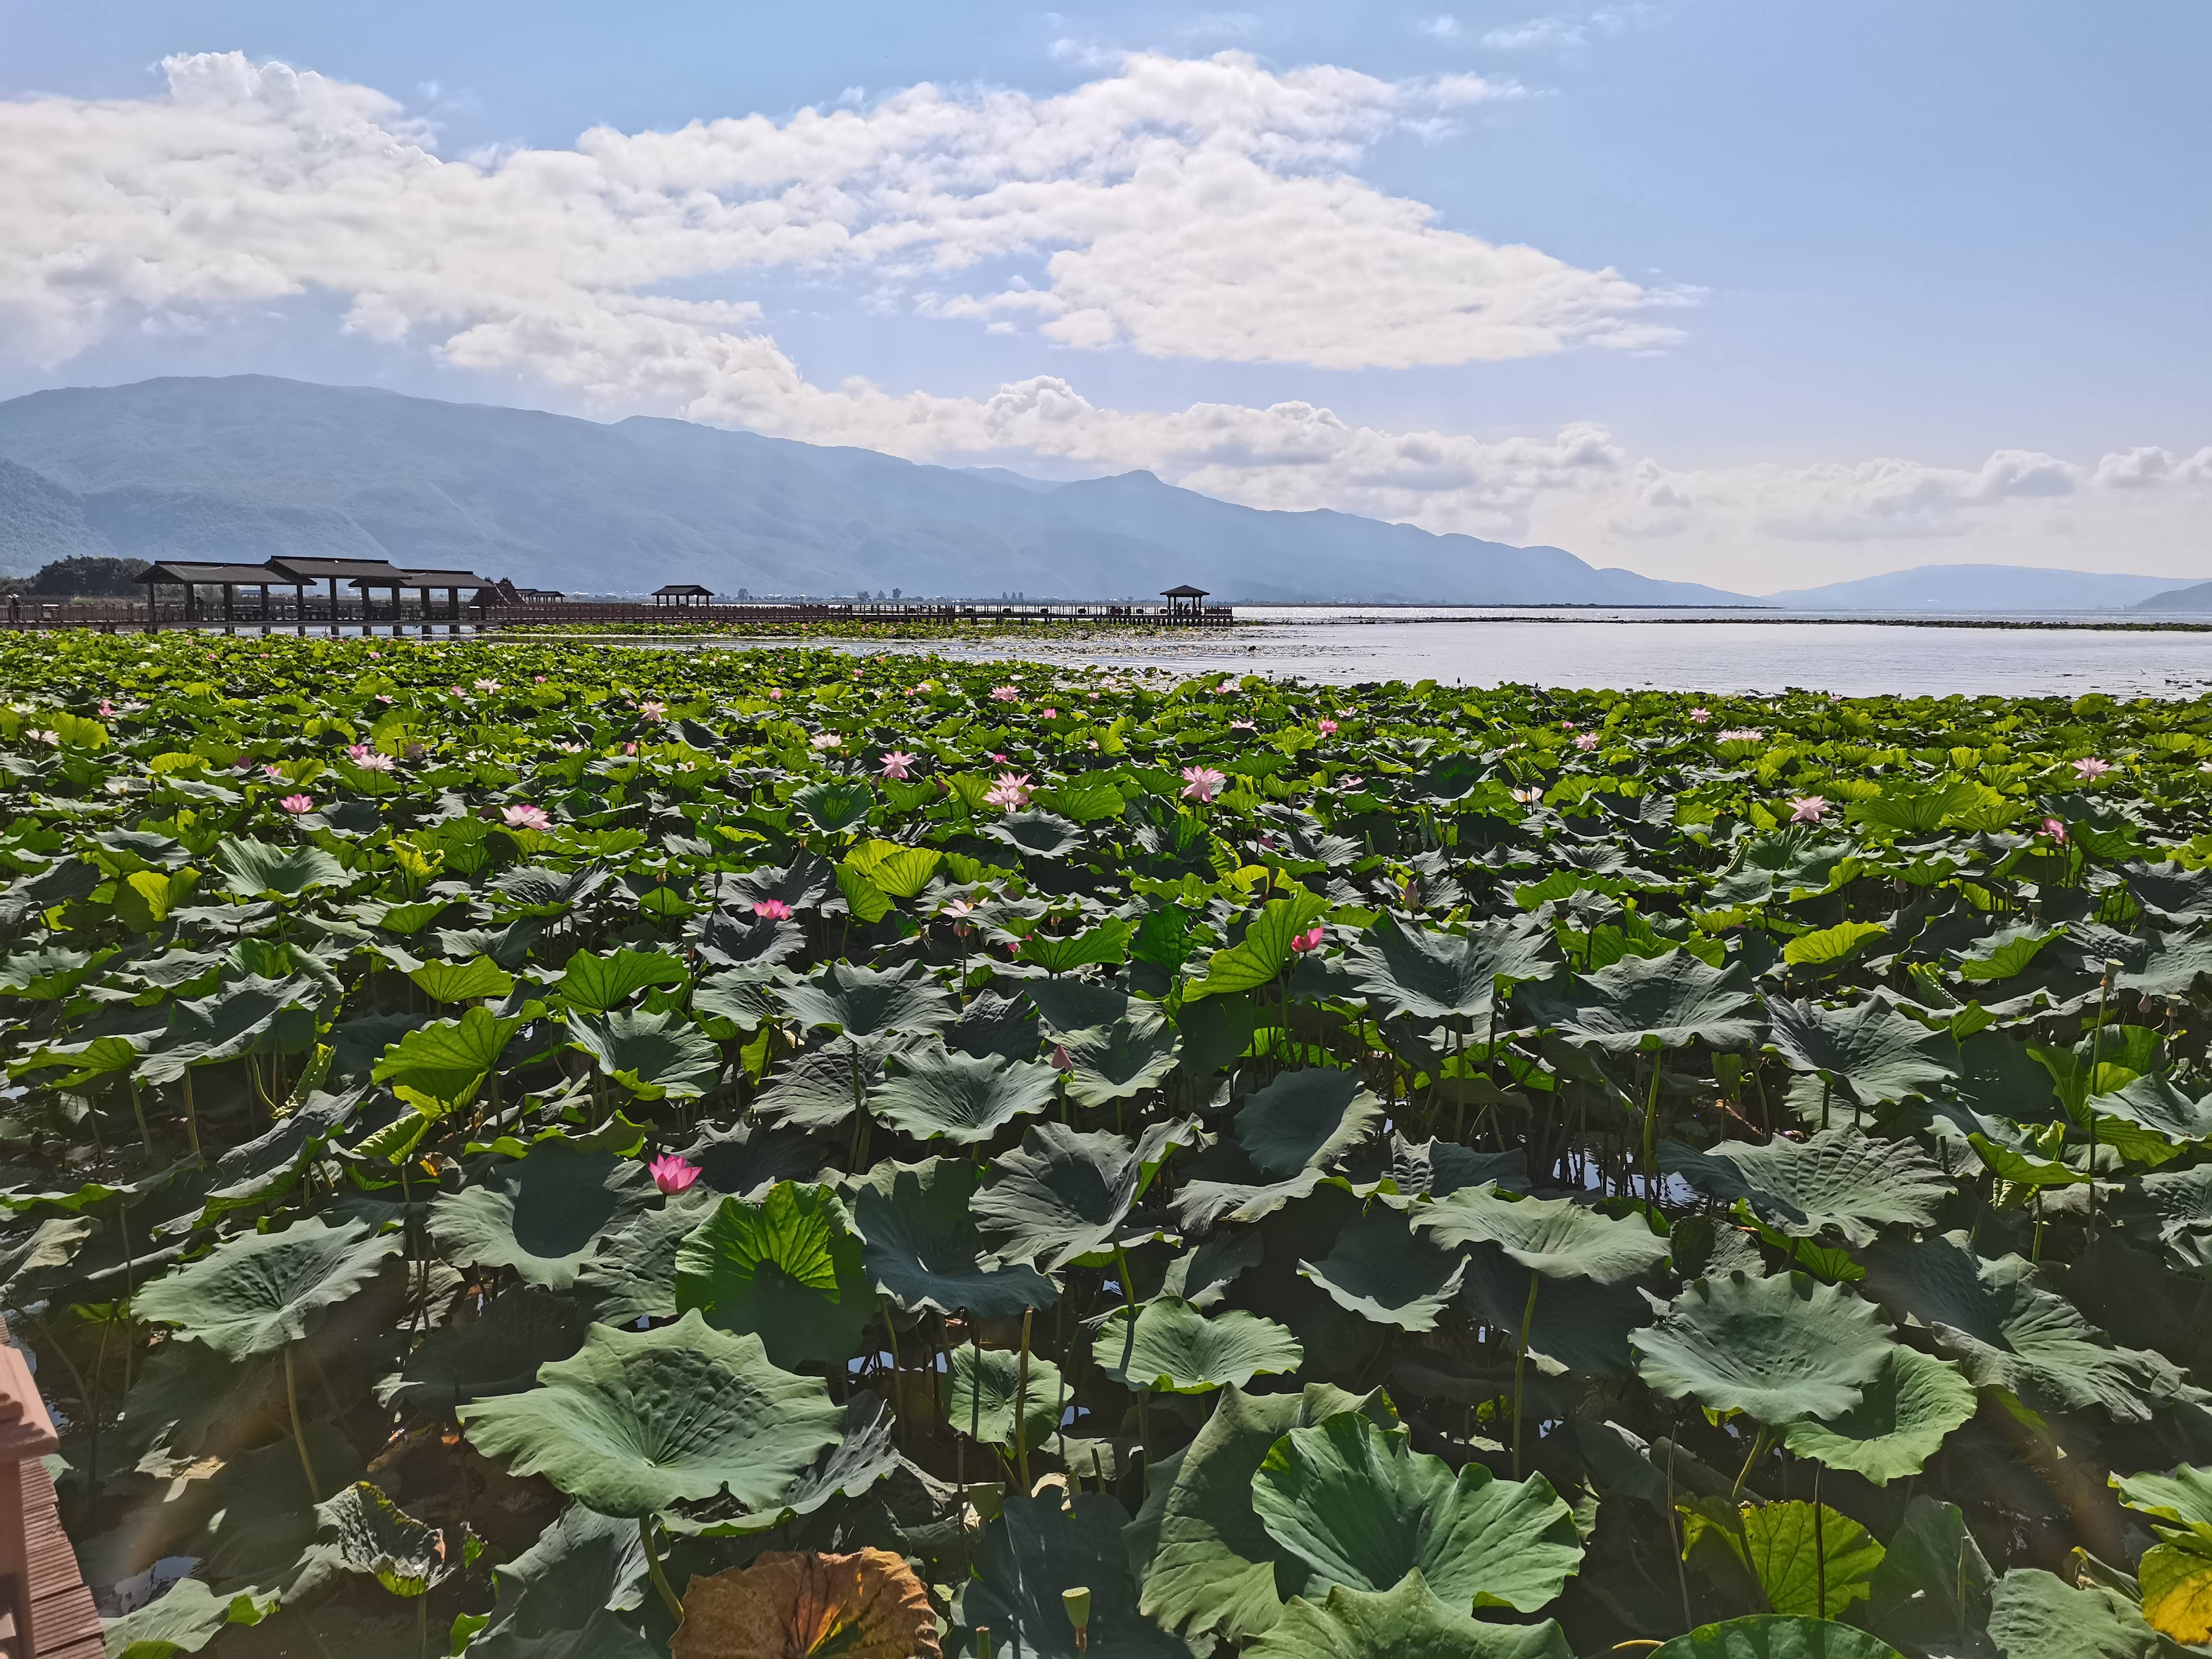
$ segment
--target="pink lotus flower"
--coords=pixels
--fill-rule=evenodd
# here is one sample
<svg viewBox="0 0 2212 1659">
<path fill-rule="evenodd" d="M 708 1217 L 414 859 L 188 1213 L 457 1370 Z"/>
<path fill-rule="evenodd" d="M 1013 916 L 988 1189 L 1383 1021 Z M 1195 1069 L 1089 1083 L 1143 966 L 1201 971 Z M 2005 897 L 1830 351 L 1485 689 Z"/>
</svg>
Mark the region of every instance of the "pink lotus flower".
<svg viewBox="0 0 2212 1659">
<path fill-rule="evenodd" d="M 1364 781 L 1364 775 L 1351 775 L 1340 780 L 1340 787 L 1346 789 L 1355 789 L 1363 786 Z"/>
<path fill-rule="evenodd" d="M 2066 829 L 2063 822 L 2055 817 L 2047 817 L 2043 819 L 2040 826 L 2043 833 L 2056 843 L 2063 844 L 2068 839 Z"/>
<path fill-rule="evenodd" d="M 1316 731 L 1321 734 L 1325 736 L 1335 734 L 1340 728 L 1337 721 L 1332 719 L 1323 718 L 1316 721 Z"/>
<path fill-rule="evenodd" d="M 1725 728 L 1716 734 L 1716 740 L 1721 742 L 1741 741 L 1746 742 L 1755 742 L 1762 740 L 1765 734 L 1760 728 Z"/>
<path fill-rule="evenodd" d="M 1256 722 L 1242 719 L 1230 721 L 1230 729 L 1236 730 L 1256 731 Z"/>
<path fill-rule="evenodd" d="M 1010 684 L 994 687 L 989 694 L 992 700 L 1003 702 L 1010 702 L 1017 700 L 1019 695 L 1018 689 L 1014 686 Z"/>
<path fill-rule="evenodd" d="M 392 757 L 381 753 L 365 744 L 349 745 L 346 752 L 350 762 L 359 769 L 367 771 L 388 774 L 395 769 L 395 762 Z"/>
<path fill-rule="evenodd" d="M 546 683 L 547 676 L 541 674 L 533 676 L 533 683 L 538 684 Z"/>
<path fill-rule="evenodd" d="M 881 757 L 882 775 L 888 780 L 906 781 L 917 757 L 915 754 L 900 750 L 886 751 Z"/>
<path fill-rule="evenodd" d="M 448 687 L 450 694 L 458 696 L 464 695 L 462 688 L 456 684 Z"/>
<path fill-rule="evenodd" d="M 1055 1045 L 1049 1062 L 1052 1068 L 1063 1073 L 1071 1073 L 1074 1068 L 1074 1063 L 1064 1045 Z"/>
<path fill-rule="evenodd" d="M 1223 681 L 1217 688 L 1217 695 L 1224 695 L 1232 693 L 1238 690 L 1237 682 L 1232 679 Z"/>
<path fill-rule="evenodd" d="M 1055 708 L 1047 707 L 1041 710 L 1041 719 L 1050 720 L 1057 718 L 1058 711 Z"/>
<path fill-rule="evenodd" d="M 665 703 L 657 700 L 647 700 L 639 705 L 638 713 L 648 722 L 656 722 L 664 719 L 665 713 Z"/>
<path fill-rule="evenodd" d="M 315 804 L 312 797 L 305 794 L 293 794 L 282 799 L 278 804 L 286 811 L 295 814 L 302 814 L 312 811 Z"/>
<path fill-rule="evenodd" d="M 970 930 L 965 918 L 973 913 L 975 906 L 964 898 L 954 898 L 942 905 L 938 913 L 939 916 L 949 919 L 957 937 L 965 938 Z"/>
<path fill-rule="evenodd" d="M 1017 775 L 1009 771 L 998 775 L 993 788 L 984 795 L 985 804 L 1012 811 L 1027 805 L 1030 793 L 1029 775 Z"/>
<path fill-rule="evenodd" d="M 664 1154 L 651 1159 L 648 1168 L 656 1186 L 664 1195 L 675 1196 L 686 1191 L 699 1179 L 702 1170 L 677 1154 Z"/>
<path fill-rule="evenodd" d="M 1571 720 L 1562 720 L 1559 723 L 1562 729 L 1571 731 L 1577 729 L 1575 722 Z"/>
<path fill-rule="evenodd" d="M 833 733 L 821 733 L 810 738 L 810 747 L 816 751 L 823 751 L 841 747 L 842 739 L 839 735 Z"/>
<path fill-rule="evenodd" d="M 1309 929 L 1293 937 L 1290 944 L 1294 951 L 1305 952 L 1317 949 L 1323 944 L 1324 932 L 1322 925 L 1316 923 Z"/>
<path fill-rule="evenodd" d="M 540 831 L 550 830 L 551 823 L 550 815 L 542 808 L 533 805 L 522 804 L 509 805 L 503 809 L 502 818 L 506 827 Z"/>
<path fill-rule="evenodd" d="M 639 744 L 635 741 L 626 741 L 621 746 L 621 752 L 626 756 L 636 756 L 639 752 Z"/>
<path fill-rule="evenodd" d="M 1003 753 L 994 751 L 989 754 L 988 758 L 994 763 L 1003 764 L 1007 762 L 1007 756 Z"/>
<path fill-rule="evenodd" d="M 480 678 L 473 681 L 473 689 L 480 692 L 487 693 L 495 692 L 501 689 L 501 683 L 495 678 Z"/>
<path fill-rule="evenodd" d="M 1182 797 L 1196 799 L 1201 803 L 1211 802 L 1218 790 L 1226 781 L 1225 775 L 1213 769 L 1198 766 L 1182 768 L 1182 774 L 1185 786 L 1180 793 Z"/>
<path fill-rule="evenodd" d="M 751 907 L 755 916 L 764 920 L 779 921 L 789 920 L 793 913 L 790 904 L 780 899 L 770 897 L 757 901 Z"/>
<path fill-rule="evenodd" d="M 389 705 L 395 701 L 390 694 L 375 694 L 375 700 L 380 703 Z"/>
<path fill-rule="evenodd" d="M 1789 804 L 1792 809 L 1790 822 L 1818 824 L 1829 810 L 1829 805 L 1825 797 L 1816 794 L 1790 798 Z"/>
<path fill-rule="evenodd" d="M 1588 751 L 1596 749 L 1599 745 L 1600 738 L 1595 732 L 1584 732 L 1577 735 L 1575 740 L 1575 746 L 1578 750 Z"/>
<path fill-rule="evenodd" d="M 1419 890 L 1417 882 L 1410 877 L 1403 882 L 1401 891 L 1401 899 L 1405 907 L 1409 909 L 1419 908 Z"/>
<path fill-rule="evenodd" d="M 111 701 L 104 699 L 98 704 L 97 713 L 101 719 L 112 719 L 116 717 L 116 711 Z"/>
<path fill-rule="evenodd" d="M 767 694 L 769 698 L 772 701 L 781 701 L 785 694 L 781 688 L 771 688 Z"/>
<path fill-rule="evenodd" d="M 1707 722 L 1711 719 L 1710 711 L 1702 707 L 1692 708 L 1689 714 L 1689 717 L 1692 721 L 1701 724 Z"/>
<path fill-rule="evenodd" d="M 2113 769 L 2110 763 L 2094 757 L 2084 757 L 2075 760 L 2072 764 L 2079 780 L 2085 782 L 2095 781 Z"/>
</svg>

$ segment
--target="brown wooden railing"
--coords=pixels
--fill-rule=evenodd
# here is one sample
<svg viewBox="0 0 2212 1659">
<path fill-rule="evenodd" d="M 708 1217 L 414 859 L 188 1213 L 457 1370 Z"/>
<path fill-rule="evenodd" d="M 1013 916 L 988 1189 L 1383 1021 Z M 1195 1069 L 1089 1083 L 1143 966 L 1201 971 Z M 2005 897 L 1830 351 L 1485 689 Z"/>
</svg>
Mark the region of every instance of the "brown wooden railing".
<svg viewBox="0 0 2212 1659">
<path fill-rule="evenodd" d="M 59 1522 L 55 1490 L 40 1459 L 58 1449 L 54 1430 L 23 1353 L 7 1342 L 4 1325 L 0 1325 L 0 1649 L 12 1659 L 100 1659 L 103 1650 L 100 1621 L 81 1575 L 73 1549 Z"/>
</svg>

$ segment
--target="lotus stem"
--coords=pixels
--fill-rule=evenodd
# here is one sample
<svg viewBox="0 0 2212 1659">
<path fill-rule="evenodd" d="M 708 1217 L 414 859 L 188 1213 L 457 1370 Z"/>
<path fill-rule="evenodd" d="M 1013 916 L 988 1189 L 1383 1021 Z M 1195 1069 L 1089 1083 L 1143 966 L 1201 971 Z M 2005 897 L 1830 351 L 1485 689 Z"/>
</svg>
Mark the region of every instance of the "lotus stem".
<svg viewBox="0 0 2212 1659">
<path fill-rule="evenodd" d="M 903 1443 L 903 1420 L 902 1395 L 902 1371 L 895 1324 L 886 1300 L 879 1296 L 878 1302 L 887 1330 L 891 1361 L 891 1401 L 896 1436 Z"/>
<path fill-rule="evenodd" d="M 1026 1400 L 1030 1367 L 1031 1325 L 1034 1310 L 1025 1307 L 1024 1310 L 1014 1406 L 1014 1427 L 1017 1456 L 1017 1467 L 1022 1492 L 1025 1496 L 1030 1490 L 1029 1453 L 1026 1430 Z"/>
<path fill-rule="evenodd" d="M 1751 1468 L 1765 1450 L 1767 1443 L 1767 1431 L 1765 1425 L 1759 1425 L 1756 1430 L 1751 1448 L 1741 1468 L 1730 1492 L 1730 1501 L 1733 1504 L 1739 1497 L 1747 1481 Z"/>
<path fill-rule="evenodd" d="M 307 1483 L 310 1505 L 319 1501 L 319 1486 L 305 1437 L 298 1405 L 292 1342 L 287 1341 L 283 1350 L 286 1389 L 291 1428 Z"/>
<path fill-rule="evenodd" d="M 652 1516 L 639 1517 L 638 1527 L 650 1579 L 669 1613 L 680 1621 L 684 1615 L 683 1605 L 668 1581 L 654 1544 Z"/>
<path fill-rule="evenodd" d="M 154 1150 L 148 1123 L 143 1110 L 140 1091 L 135 1073 L 130 1073 L 127 1078 L 134 1114 L 145 1150 L 150 1156 Z"/>
<path fill-rule="evenodd" d="M 1521 1324 L 1515 1364 L 1512 1436 L 1511 1443 L 1514 1479 L 1520 1480 L 1522 1474 L 1522 1437 L 1523 1414 L 1523 1376 L 1538 1293 L 1543 1274 L 1532 1269 L 1528 1292 Z"/>
<path fill-rule="evenodd" d="M 1647 1220 L 1655 1224 L 1657 1220 L 1656 1190 L 1656 1118 L 1659 1096 L 1663 1053 L 1663 1048 L 1654 1053 L 1643 1129 L 1643 1158 Z"/>
<path fill-rule="evenodd" d="M 196 1160 L 204 1162 L 198 1128 L 191 1071 L 188 1067 L 182 1075 L 183 1103 L 191 1150 Z"/>
</svg>

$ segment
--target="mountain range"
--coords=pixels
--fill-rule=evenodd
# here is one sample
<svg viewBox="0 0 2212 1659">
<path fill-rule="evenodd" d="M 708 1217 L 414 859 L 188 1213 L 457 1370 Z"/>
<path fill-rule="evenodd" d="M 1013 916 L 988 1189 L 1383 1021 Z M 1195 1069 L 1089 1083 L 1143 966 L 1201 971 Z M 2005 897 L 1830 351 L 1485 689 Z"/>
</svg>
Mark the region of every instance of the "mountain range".
<svg viewBox="0 0 2212 1659">
<path fill-rule="evenodd" d="M 697 581 L 721 592 L 837 594 L 895 588 L 914 595 L 1122 598 L 1190 581 L 1227 600 L 1408 600 L 1437 604 L 1741 605 L 1740 595 L 1590 565 L 1558 547 L 1518 547 L 1337 513 L 1258 511 L 1171 486 L 1146 471 L 1056 484 L 991 471 L 918 465 L 864 449 L 827 447 L 665 419 L 635 417 L 614 422 L 244 375 L 40 392 L 0 404 L 0 569 L 26 570 L 71 553 L 258 561 L 274 554 L 381 557 L 416 567 L 466 567 L 527 586 L 635 593 L 669 581 Z"/>
<path fill-rule="evenodd" d="M 1766 602 L 1798 610 L 1834 610 L 1863 612 L 1955 611 L 1968 612 L 2039 611 L 2080 611 L 2142 605 L 2177 587 L 2174 578 L 1993 564 L 1927 565 L 1872 577 L 1771 594 Z"/>
</svg>

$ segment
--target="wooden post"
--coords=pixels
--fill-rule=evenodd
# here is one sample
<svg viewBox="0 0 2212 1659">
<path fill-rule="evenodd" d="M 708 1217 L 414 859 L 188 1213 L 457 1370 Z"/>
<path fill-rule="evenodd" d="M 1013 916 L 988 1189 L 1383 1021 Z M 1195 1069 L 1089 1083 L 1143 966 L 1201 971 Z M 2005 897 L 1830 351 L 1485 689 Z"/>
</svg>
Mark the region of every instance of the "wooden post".
<svg viewBox="0 0 2212 1659">
<path fill-rule="evenodd" d="M 24 1659 L 34 1659 L 39 1652 L 30 1565 L 30 1534 L 25 1507 L 24 1463 L 57 1452 L 59 1443 L 22 1352 L 9 1345 L 0 1346 L 0 1607 L 13 1620 L 12 1652 Z"/>
</svg>

